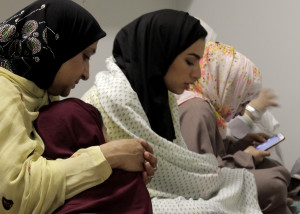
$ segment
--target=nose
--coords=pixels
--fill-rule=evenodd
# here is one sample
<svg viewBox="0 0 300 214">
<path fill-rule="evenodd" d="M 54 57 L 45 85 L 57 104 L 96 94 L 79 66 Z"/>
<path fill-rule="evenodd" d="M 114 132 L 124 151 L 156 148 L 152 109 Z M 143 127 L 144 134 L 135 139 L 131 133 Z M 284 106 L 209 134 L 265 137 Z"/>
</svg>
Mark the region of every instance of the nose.
<svg viewBox="0 0 300 214">
<path fill-rule="evenodd" d="M 201 76 L 201 71 L 200 66 L 196 66 L 196 67 L 193 72 L 192 74 L 192 78 L 198 80 Z"/>
<path fill-rule="evenodd" d="M 89 78 L 89 68 L 85 68 L 87 69 L 84 69 L 84 71 L 82 75 L 82 80 L 88 80 Z"/>
</svg>

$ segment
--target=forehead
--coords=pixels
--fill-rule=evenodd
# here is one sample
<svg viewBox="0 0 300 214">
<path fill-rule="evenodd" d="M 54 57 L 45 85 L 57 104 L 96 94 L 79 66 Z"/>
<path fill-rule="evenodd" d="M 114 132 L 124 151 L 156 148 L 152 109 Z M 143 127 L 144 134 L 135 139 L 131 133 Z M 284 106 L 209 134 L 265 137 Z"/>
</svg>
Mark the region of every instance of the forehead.
<svg viewBox="0 0 300 214">
<path fill-rule="evenodd" d="M 95 53 L 97 48 L 98 41 L 97 41 L 93 43 L 85 49 L 83 50 L 86 51 L 92 51 L 90 52 Z"/>
<path fill-rule="evenodd" d="M 190 46 L 185 50 L 181 53 L 187 55 L 188 54 L 193 53 L 199 55 L 201 57 L 203 56 L 205 44 L 205 40 L 203 39 L 199 39 Z"/>
</svg>

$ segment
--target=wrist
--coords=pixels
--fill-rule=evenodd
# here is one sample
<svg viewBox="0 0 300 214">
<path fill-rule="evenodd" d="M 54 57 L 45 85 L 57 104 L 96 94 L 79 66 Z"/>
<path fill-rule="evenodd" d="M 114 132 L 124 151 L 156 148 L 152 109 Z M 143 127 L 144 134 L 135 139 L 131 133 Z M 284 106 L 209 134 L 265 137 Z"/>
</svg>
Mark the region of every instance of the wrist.
<svg viewBox="0 0 300 214">
<path fill-rule="evenodd" d="M 103 155 L 111 167 L 113 169 L 118 167 L 117 164 L 117 158 L 113 155 L 114 153 L 112 150 L 112 146 L 107 143 L 100 145 L 100 149 Z"/>
<path fill-rule="evenodd" d="M 246 107 L 246 112 L 248 113 L 247 115 L 255 122 L 261 119 L 262 113 L 261 111 L 260 111 L 248 104 Z"/>
</svg>

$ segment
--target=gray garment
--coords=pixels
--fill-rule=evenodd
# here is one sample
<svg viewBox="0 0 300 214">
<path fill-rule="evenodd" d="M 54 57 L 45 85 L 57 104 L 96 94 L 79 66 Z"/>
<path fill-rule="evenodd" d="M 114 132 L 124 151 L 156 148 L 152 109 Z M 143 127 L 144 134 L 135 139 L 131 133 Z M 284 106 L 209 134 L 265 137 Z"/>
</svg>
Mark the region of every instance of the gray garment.
<svg viewBox="0 0 300 214">
<path fill-rule="evenodd" d="M 217 127 L 215 114 L 209 104 L 204 100 L 197 98 L 193 98 L 179 105 L 181 129 L 183 137 L 189 149 L 197 153 L 213 153 L 218 159 L 220 167 L 241 168 L 246 168 L 254 174 L 257 186 L 259 203 L 263 213 L 282 214 L 286 214 L 291 213 L 286 203 L 287 193 L 287 187 L 290 181 L 290 175 L 287 169 L 282 166 L 277 162 L 266 158 L 262 163 L 256 165 L 251 155 L 241 151 L 249 145 L 246 145 L 241 142 L 233 144 L 227 141 L 223 141 Z"/>
<path fill-rule="evenodd" d="M 297 176 L 295 177 L 299 177 L 300 180 L 300 158 L 298 158 L 295 162 L 291 171 L 291 174 Z"/>
<path fill-rule="evenodd" d="M 298 158 L 295 162 L 291 171 L 292 178 L 290 188 L 289 195 L 291 196 L 295 196 L 300 195 L 300 158 Z"/>
</svg>

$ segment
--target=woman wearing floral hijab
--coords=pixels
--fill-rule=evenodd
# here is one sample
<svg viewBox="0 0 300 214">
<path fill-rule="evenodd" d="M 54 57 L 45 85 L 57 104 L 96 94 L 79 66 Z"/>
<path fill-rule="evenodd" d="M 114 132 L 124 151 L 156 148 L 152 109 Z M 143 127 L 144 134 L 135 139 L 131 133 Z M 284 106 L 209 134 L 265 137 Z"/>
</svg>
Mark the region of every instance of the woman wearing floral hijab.
<svg viewBox="0 0 300 214">
<path fill-rule="evenodd" d="M 227 140 L 222 141 L 226 136 L 226 123 L 237 115 L 242 114 L 247 103 L 257 96 L 261 89 L 261 79 L 260 72 L 250 60 L 230 46 L 217 42 L 210 42 L 206 44 L 204 56 L 200 62 L 201 73 L 201 77 L 195 84 L 191 85 L 190 89 L 180 96 L 178 100 L 180 113 L 181 131 L 189 149 L 197 153 L 213 153 L 218 159 L 220 167 L 241 168 L 245 168 L 251 171 L 255 176 L 258 192 L 258 197 L 261 208 L 264 213 L 291 213 L 286 203 L 287 195 L 287 188 L 290 177 L 288 172 L 285 168 L 274 162 L 263 157 L 270 155 L 268 151 L 261 151 L 256 149 L 245 142 L 241 142 L 245 150 L 239 150 L 238 146 L 239 142 L 232 145 Z"/>
<path fill-rule="evenodd" d="M 113 56 L 107 59 L 107 71 L 102 71 L 97 74 L 95 85 L 84 95 L 83 100 L 97 107 L 101 113 L 110 139 L 118 139 L 130 137 L 146 140 L 153 148 L 158 160 L 158 168 L 154 177 L 147 187 L 152 198 L 153 212 L 158 213 L 261 213 L 258 205 L 254 179 L 250 172 L 242 169 L 219 168 L 215 157 L 210 154 L 201 155 L 189 151 L 180 133 L 178 111 L 174 94 L 181 94 L 187 86 L 197 80 L 200 76 L 199 59 L 203 56 L 206 32 L 197 19 L 184 12 L 173 10 L 159 10 L 141 16 L 121 29 L 114 40 Z"/>
<path fill-rule="evenodd" d="M 89 73 L 89 59 L 96 51 L 98 40 L 106 35 L 97 22 L 88 11 L 70 0 L 40 0 L 31 4 L 0 24 L 0 97 L 1 101 L 0 110 L 1 119 L 0 128 L 0 213 L 28 213 L 33 214 L 52 213 L 55 209 L 63 204 L 65 200 L 91 187 L 98 185 L 107 179 L 112 171 L 112 165 L 107 157 L 109 153 L 104 148 L 100 150 L 100 146 L 92 146 L 81 150 L 74 154 L 73 158 L 48 160 L 42 156 L 44 149 L 44 144 L 34 127 L 34 122 L 38 116 L 40 108 L 57 99 L 56 95 L 67 96 L 79 81 L 88 79 Z M 134 147 L 134 153 L 136 157 L 132 163 L 136 163 L 138 167 L 142 168 L 144 161 L 144 147 L 136 140 L 130 144 Z M 124 145 L 130 141 L 120 142 Z M 106 143 L 105 148 L 112 144 Z"/>
</svg>

